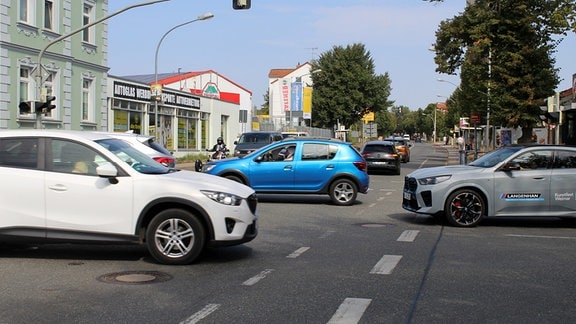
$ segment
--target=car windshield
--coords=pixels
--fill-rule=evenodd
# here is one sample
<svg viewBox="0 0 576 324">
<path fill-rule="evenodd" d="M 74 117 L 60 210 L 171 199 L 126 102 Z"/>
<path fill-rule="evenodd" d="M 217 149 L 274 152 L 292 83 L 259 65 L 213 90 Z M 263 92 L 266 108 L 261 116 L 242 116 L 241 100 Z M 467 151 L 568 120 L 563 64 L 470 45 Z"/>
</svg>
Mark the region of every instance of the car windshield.
<svg viewBox="0 0 576 324">
<path fill-rule="evenodd" d="M 97 143 L 114 154 L 129 165 L 135 170 L 144 174 L 163 174 L 171 172 L 170 169 L 157 162 L 145 154 L 136 149 L 128 143 L 119 139 L 105 139 L 96 141 Z"/>
<path fill-rule="evenodd" d="M 269 134 L 265 133 L 260 134 L 258 133 L 252 133 L 248 134 L 243 134 L 238 141 L 238 143 L 268 143 L 269 141 Z"/>
<path fill-rule="evenodd" d="M 509 157 L 523 148 L 524 147 L 518 146 L 511 146 L 507 147 L 504 147 L 490 152 L 486 154 L 474 161 L 467 165 L 479 167 L 488 168 L 492 167 L 500 163 L 505 160 Z"/>
</svg>

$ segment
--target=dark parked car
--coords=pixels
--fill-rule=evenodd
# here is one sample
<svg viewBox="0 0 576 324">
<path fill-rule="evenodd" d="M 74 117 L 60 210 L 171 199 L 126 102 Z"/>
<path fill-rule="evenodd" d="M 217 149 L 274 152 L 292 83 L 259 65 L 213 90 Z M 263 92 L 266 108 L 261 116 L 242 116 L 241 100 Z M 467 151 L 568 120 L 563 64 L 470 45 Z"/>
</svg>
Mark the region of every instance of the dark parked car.
<svg viewBox="0 0 576 324">
<path fill-rule="evenodd" d="M 366 162 L 357 150 L 349 143 L 338 140 L 307 137 L 294 137 L 270 144 L 246 156 L 236 159 L 212 161 L 203 166 L 203 172 L 227 178 L 250 186 L 258 193 L 320 194 L 328 194 L 333 202 L 338 205 L 350 205 L 354 203 L 358 193 L 367 193 L 369 186 L 369 178 L 366 168 Z"/>
<path fill-rule="evenodd" d="M 368 171 L 387 170 L 391 171 L 398 176 L 401 172 L 401 165 L 400 156 L 397 151 L 394 143 L 389 141 L 369 141 L 362 146 L 361 153 L 367 163 Z"/>
<path fill-rule="evenodd" d="M 235 146 L 234 151 L 234 157 L 241 157 L 251 153 L 260 148 L 274 142 L 282 140 L 284 138 L 280 132 L 270 131 L 257 131 L 255 132 L 247 132 L 242 134 L 238 140 L 234 142 Z"/>
</svg>

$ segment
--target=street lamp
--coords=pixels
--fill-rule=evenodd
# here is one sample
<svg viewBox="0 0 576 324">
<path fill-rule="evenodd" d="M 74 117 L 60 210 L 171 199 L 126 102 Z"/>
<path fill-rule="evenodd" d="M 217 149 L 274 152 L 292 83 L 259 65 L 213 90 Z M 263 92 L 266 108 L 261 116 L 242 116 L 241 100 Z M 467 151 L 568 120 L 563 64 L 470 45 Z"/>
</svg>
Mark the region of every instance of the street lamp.
<svg viewBox="0 0 576 324">
<path fill-rule="evenodd" d="M 40 100 L 42 89 L 43 84 L 42 73 L 42 58 L 45 52 L 53 45 L 82 31 L 88 28 L 115 16 L 128 10 L 138 7 L 150 5 L 161 2 L 169 1 L 171 0 L 154 0 L 150 1 L 147 1 L 130 5 L 119 10 L 113 13 L 103 17 L 91 23 L 85 25 L 69 33 L 56 38 L 48 44 L 40 51 L 38 55 L 37 62 L 38 66 L 35 72 L 36 92 L 36 96 L 35 100 L 38 101 Z M 37 113 L 37 128 L 40 129 L 41 127 L 41 115 Z"/>
<path fill-rule="evenodd" d="M 165 37 L 173 30 L 196 21 L 205 20 L 215 17 L 212 13 L 208 12 L 199 16 L 195 19 L 175 26 L 170 29 L 162 36 L 157 45 L 155 53 L 155 80 L 154 87 L 158 87 L 158 54 L 160 46 Z M 158 114 L 158 102 L 160 98 L 155 98 L 154 102 L 155 104 L 155 125 L 154 129 L 155 133 L 155 138 L 159 141 L 161 145 L 166 145 L 160 137 L 159 139 Z M 157 89 L 154 90 L 158 91 Z M 161 90 L 160 93 L 161 96 Z"/>
</svg>

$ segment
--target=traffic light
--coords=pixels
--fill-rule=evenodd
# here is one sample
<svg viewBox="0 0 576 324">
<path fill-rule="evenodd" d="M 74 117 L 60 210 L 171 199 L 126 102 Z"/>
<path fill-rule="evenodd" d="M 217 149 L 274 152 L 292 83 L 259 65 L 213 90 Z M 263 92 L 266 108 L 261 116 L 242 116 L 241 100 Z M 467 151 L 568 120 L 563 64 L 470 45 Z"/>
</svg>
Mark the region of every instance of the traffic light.
<svg viewBox="0 0 576 324">
<path fill-rule="evenodd" d="M 28 102 L 21 102 L 19 105 L 20 110 L 20 114 L 28 114 L 32 113 L 31 106 L 35 106 L 33 112 L 37 114 L 45 113 L 44 114 L 49 113 L 53 109 L 57 107 L 51 102 L 57 98 L 54 96 L 47 96 L 45 102 L 36 102 L 32 101 Z"/>
<path fill-rule="evenodd" d="M 243 10 L 250 9 L 251 5 L 251 0 L 232 0 L 233 8 L 233 9 L 238 10 Z"/>
<path fill-rule="evenodd" d="M 40 108 L 41 108 L 41 112 L 45 114 L 49 113 L 52 109 L 56 108 L 55 104 L 52 104 L 52 100 L 53 101 L 57 98 L 54 96 L 48 96 L 47 95 L 46 100 Z M 38 113 L 38 108 L 37 111 Z"/>
<path fill-rule="evenodd" d="M 31 112 L 30 103 L 24 101 L 19 104 L 20 114 L 30 114 Z"/>
</svg>

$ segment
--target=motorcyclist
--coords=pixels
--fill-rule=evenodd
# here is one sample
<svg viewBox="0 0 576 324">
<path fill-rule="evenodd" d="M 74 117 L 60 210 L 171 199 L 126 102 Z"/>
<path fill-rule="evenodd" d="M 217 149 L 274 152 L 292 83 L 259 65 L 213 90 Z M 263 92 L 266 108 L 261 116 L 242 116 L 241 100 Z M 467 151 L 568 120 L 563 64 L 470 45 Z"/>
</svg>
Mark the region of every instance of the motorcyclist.
<svg viewBox="0 0 576 324">
<path fill-rule="evenodd" d="M 220 159 L 224 158 L 228 150 L 228 149 L 222 138 L 223 137 L 218 137 L 217 142 L 213 147 L 211 151 L 215 153 L 212 156 L 213 159 Z"/>
</svg>

